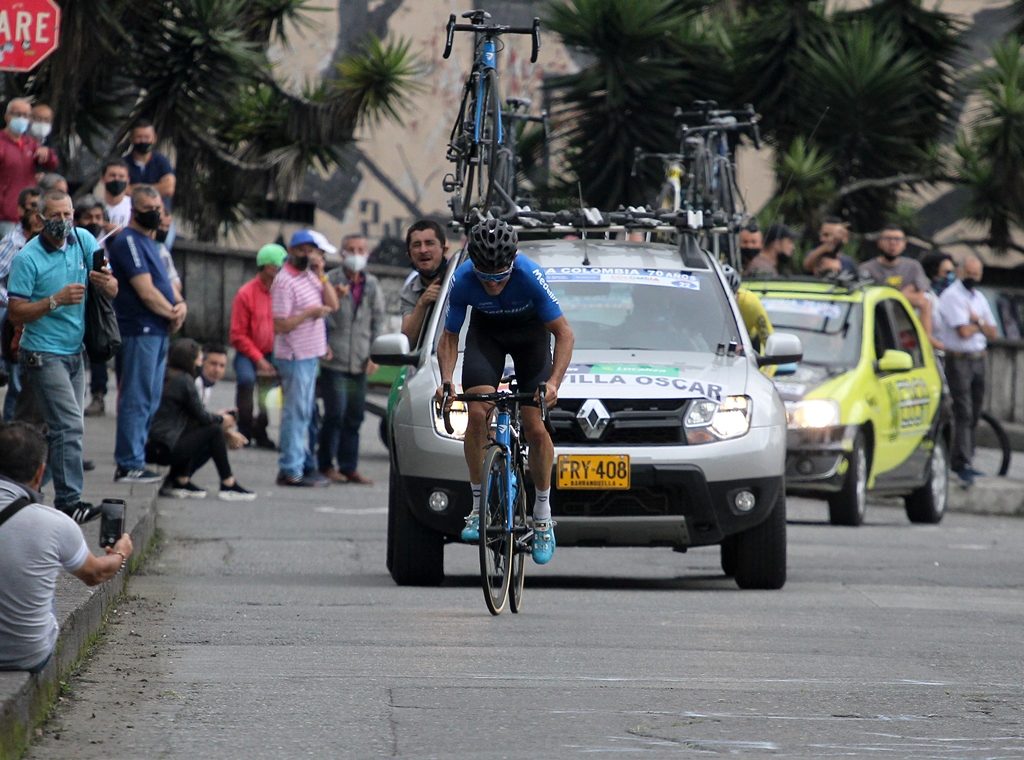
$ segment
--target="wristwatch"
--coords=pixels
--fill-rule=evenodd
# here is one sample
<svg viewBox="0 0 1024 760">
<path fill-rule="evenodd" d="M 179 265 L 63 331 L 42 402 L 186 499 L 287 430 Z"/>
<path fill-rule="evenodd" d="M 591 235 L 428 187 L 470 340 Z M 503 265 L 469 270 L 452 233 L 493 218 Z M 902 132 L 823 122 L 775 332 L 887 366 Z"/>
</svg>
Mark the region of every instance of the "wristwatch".
<svg viewBox="0 0 1024 760">
<path fill-rule="evenodd" d="M 58 304 L 54 295 L 49 295 L 49 307 L 50 311 L 57 310 Z"/>
</svg>

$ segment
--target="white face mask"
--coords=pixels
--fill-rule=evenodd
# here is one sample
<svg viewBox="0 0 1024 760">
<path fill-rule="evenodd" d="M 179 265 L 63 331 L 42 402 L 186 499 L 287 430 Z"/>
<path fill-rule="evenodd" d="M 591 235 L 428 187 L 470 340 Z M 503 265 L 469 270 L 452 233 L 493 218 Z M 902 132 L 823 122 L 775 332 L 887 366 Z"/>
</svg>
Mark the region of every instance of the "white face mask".
<svg viewBox="0 0 1024 760">
<path fill-rule="evenodd" d="M 346 254 L 344 258 L 344 264 L 345 268 L 353 272 L 360 272 L 365 269 L 368 261 L 368 255 L 364 254 Z"/>
<path fill-rule="evenodd" d="M 29 129 L 31 136 L 36 139 L 41 141 L 46 139 L 50 134 L 53 126 L 47 122 L 32 122 Z"/>
</svg>

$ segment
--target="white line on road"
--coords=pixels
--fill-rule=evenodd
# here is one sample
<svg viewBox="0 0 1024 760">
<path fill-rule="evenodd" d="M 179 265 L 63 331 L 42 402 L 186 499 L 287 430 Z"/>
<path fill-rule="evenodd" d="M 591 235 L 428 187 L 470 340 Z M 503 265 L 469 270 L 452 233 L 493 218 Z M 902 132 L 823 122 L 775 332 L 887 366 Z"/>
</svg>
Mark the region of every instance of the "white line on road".
<svg viewBox="0 0 1024 760">
<path fill-rule="evenodd" d="M 325 507 L 317 507 L 313 510 L 320 513 L 333 514 L 358 515 L 381 514 L 386 514 L 388 508 L 384 507 L 363 508 L 355 509 L 346 509 L 335 507 L 323 506 Z"/>
</svg>

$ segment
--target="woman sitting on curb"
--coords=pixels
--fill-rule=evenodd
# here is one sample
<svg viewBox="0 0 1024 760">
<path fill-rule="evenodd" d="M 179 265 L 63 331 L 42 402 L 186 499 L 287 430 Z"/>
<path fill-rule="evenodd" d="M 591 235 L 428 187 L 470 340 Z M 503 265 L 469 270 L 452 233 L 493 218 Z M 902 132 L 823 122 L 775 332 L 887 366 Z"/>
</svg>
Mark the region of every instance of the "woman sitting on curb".
<svg viewBox="0 0 1024 760">
<path fill-rule="evenodd" d="M 208 492 L 191 482 L 191 475 L 212 458 L 220 478 L 219 498 L 225 500 L 252 501 L 256 494 L 242 487 L 233 476 L 229 462 L 224 434 L 225 419 L 231 427 L 234 421 L 227 415 L 212 414 L 204 408 L 195 385 L 195 377 L 201 366 L 200 345 L 187 337 L 175 341 L 170 347 L 162 397 L 150 429 L 147 445 L 147 461 L 171 466 L 159 495 L 177 498 L 205 498 Z"/>
</svg>

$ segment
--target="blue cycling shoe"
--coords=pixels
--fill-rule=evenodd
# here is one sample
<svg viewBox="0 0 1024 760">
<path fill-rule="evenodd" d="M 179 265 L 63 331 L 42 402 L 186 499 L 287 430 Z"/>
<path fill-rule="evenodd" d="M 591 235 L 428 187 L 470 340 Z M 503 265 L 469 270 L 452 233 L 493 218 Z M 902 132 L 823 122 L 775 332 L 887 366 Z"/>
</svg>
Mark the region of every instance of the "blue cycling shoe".
<svg viewBox="0 0 1024 760">
<path fill-rule="evenodd" d="M 461 533 L 461 541 L 470 543 L 479 541 L 479 512 L 472 512 L 465 518 L 466 524 Z"/>
<path fill-rule="evenodd" d="M 542 565 L 547 563 L 552 559 L 556 546 L 554 531 L 554 527 L 555 523 L 550 520 L 545 521 L 536 521 L 534 524 L 534 532 L 532 546 L 532 557 L 535 563 Z"/>
</svg>

